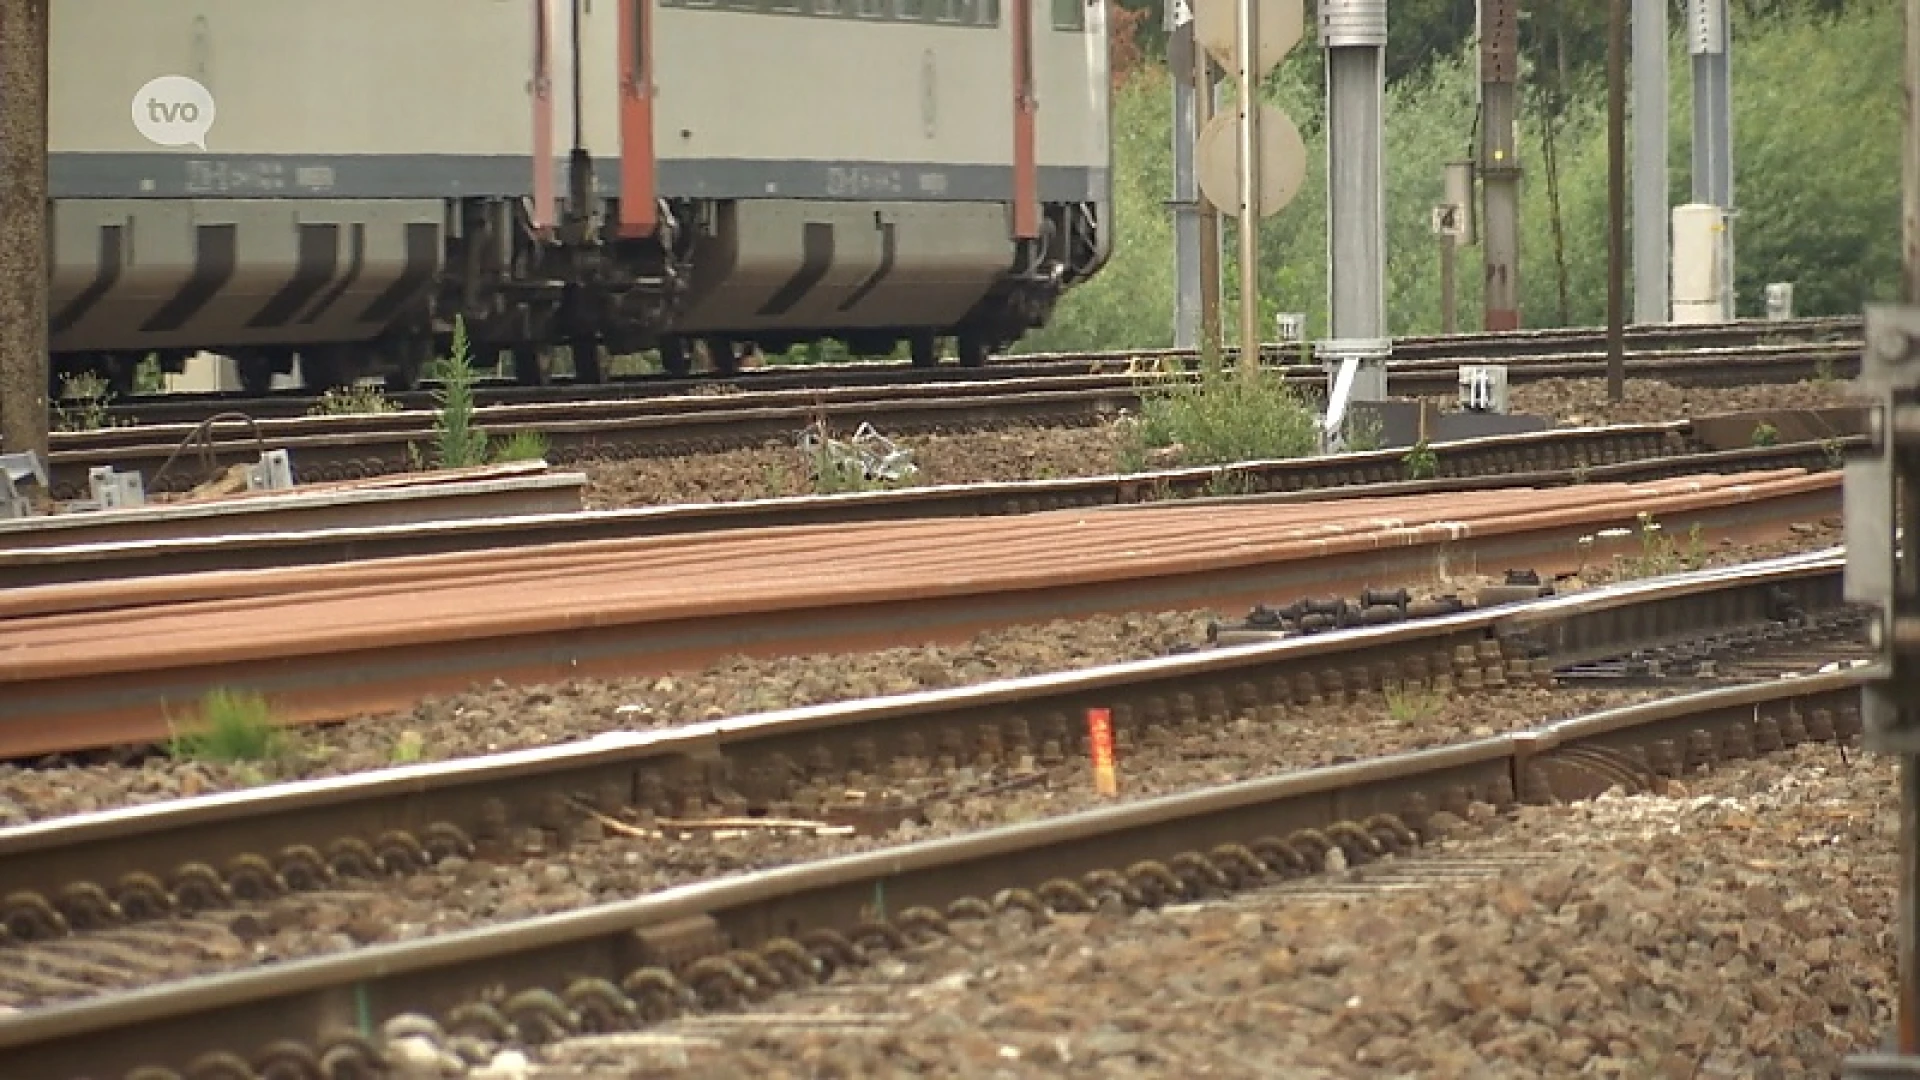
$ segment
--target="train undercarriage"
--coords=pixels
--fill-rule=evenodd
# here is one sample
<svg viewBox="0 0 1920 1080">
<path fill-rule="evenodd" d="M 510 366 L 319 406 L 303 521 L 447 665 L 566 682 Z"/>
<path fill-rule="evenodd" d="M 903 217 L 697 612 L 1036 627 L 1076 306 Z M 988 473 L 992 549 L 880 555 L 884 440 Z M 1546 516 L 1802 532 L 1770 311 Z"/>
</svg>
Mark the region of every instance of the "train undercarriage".
<svg viewBox="0 0 1920 1080">
<path fill-rule="evenodd" d="M 120 395 L 133 391 L 136 370 L 150 356 L 172 372 L 200 349 L 234 358 L 245 392 L 266 393 L 275 377 L 298 368 L 308 389 L 319 391 L 380 375 L 392 389 L 413 388 L 449 350 L 456 318 L 462 321 L 476 367 L 509 358 L 516 382 L 536 386 L 554 378 L 556 346 L 568 349 L 576 383 L 605 382 L 606 358 L 653 351 L 669 376 L 690 376 L 700 355 L 716 374 L 732 375 L 752 353 L 780 353 L 815 341 L 837 340 L 854 356 L 890 356 L 904 343 L 918 367 L 939 363 L 941 338 L 952 338 L 960 365 L 975 366 L 1047 321 L 1062 291 L 1096 273 L 1105 257 L 1099 203 L 1043 203 L 1037 238 L 1009 242 L 1006 204 L 661 200 L 651 234 L 634 240 L 616 236 L 617 202 L 590 220 L 564 212 L 546 228 L 535 227 L 526 199 L 475 198 L 450 202 L 437 238 L 435 268 L 376 336 L 349 341 L 229 344 L 55 353 L 55 378 L 91 372 Z M 302 329 L 289 320 L 287 337 Z"/>
</svg>

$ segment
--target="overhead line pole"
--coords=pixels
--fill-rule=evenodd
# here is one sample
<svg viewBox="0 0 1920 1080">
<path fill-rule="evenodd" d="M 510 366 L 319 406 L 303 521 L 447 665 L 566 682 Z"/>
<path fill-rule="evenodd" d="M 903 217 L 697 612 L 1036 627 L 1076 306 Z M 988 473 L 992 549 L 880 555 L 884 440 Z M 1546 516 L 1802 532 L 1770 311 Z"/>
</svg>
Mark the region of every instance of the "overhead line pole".
<svg viewBox="0 0 1920 1080">
<path fill-rule="evenodd" d="M 1258 373 L 1260 355 L 1258 270 L 1259 266 L 1259 175 L 1257 43 L 1257 0 L 1238 0 L 1236 7 L 1237 77 L 1239 85 L 1238 144 L 1239 194 L 1238 235 L 1239 316 L 1240 326 L 1238 360 L 1241 373 L 1250 378 Z"/>
<path fill-rule="evenodd" d="M 32 451 L 47 461 L 49 429 L 47 198 L 49 0 L 0 0 L 0 451 L 11 454 Z"/>
<path fill-rule="evenodd" d="M 1625 162 L 1627 11 L 1628 0 L 1609 0 L 1609 26 L 1607 56 L 1608 88 L 1607 151 L 1608 220 L 1607 331 L 1607 385 L 1609 401 L 1618 402 L 1624 399 L 1624 382 L 1625 202 Z"/>
</svg>

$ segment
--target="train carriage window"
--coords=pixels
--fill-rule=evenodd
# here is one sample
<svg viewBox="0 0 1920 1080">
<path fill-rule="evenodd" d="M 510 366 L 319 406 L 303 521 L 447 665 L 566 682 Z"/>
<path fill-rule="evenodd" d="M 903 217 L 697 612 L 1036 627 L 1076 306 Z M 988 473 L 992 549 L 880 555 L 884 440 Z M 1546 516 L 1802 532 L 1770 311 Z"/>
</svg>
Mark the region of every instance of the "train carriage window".
<svg viewBox="0 0 1920 1080">
<path fill-rule="evenodd" d="M 777 14 L 798 14 L 804 11 L 800 0 L 759 0 L 758 4 L 760 11 Z"/>
<path fill-rule="evenodd" d="M 887 0 L 856 0 L 856 14 L 863 19 L 885 19 L 888 14 L 887 10 L 888 4 Z"/>
<path fill-rule="evenodd" d="M 972 21 L 977 25 L 988 27 L 998 27 L 1000 23 L 1000 0 L 972 0 Z"/>
<path fill-rule="evenodd" d="M 815 15 L 826 16 L 840 16 L 844 10 L 843 0 L 811 0 L 811 9 Z"/>
<path fill-rule="evenodd" d="M 1052 0 L 1053 29 L 1063 31 L 1085 31 L 1086 24 L 1085 0 Z"/>
<path fill-rule="evenodd" d="M 895 13 L 897 18 L 903 21 L 921 22 L 925 16 L 929 4 L 928 0 L 895 0 Z"/>
</svg>

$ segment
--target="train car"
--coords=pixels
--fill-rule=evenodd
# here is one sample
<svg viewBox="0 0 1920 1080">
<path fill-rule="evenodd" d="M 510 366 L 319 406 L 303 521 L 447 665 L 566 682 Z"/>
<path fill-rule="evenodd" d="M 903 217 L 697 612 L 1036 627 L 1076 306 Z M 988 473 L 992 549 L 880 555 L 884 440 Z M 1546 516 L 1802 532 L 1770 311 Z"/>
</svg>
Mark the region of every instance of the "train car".
<svg viewBox="0 0 1920 1080">
<path fill-rule="evenodd" d="M 321 388 L 372 373 L 412 386 L 460 317 L 479 355 L 511 353 L 522 382 L 546 378 L 548 346 L 569 345 L 578 381 L 601 382 L 602 356 L 657 349 L 668 372 L 687 373 L 696 344 L 725 372 L 744 348 L 775 350 L 829 337 L 869 355 L 909 342 L 916 363 L 935 363 L 937 338 L 952 337 L 967 365 L 1044 323 L 1061 293 L 1098 272 L 1112 248 L 1108 60 L 1102 0 L 192 0 L 54 0 L 51 25 L 50 160 L 52 263 L 50 330 L 56 372 L 95 371 L 124 386 L 138 362 L 155 353 L 172 369 L 200 348 L 235 357 L 248 390 L 262 390 L 297 357 L 308 385 Z"/>
</svg>

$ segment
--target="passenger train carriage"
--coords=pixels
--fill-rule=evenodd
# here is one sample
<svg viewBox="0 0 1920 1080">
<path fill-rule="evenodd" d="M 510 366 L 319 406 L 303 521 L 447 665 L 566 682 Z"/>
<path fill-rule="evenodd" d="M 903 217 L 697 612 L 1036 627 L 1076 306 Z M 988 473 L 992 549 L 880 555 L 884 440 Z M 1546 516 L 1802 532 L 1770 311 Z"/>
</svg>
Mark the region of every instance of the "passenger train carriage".
<svg viewBox="0 0 1920 1080">
<path fill-rule="evenodd" d="M 936 337 L 953 336 L 968 365 L 1044 322 L 1062 291 L 1096 274 L 1111 250 L 1109 80 L 1101 0 L 144 0 L 54 0 L 51 34 L 52 345 L 58 371 L 94 370 L 124 384 L 139 360 L 156 351 L 172 369 L 198 348 L 234 355 L 249 389 L 262 389 L 298 355 L 309 385 L 328 386 L 371 372 L 410 385 L 462 315 L 477 351 L 512 351 L 523 382 L 544 378 L 541 346 L 572 345 L 578 380 L 601 381 L 601 357 L 657 348 L 669 372 L 686 373 L 696 342 L 726 371 L 744 346 L 775 350 L 830 336 L 867 355 L 910 342 L 916 363 L 934 363 Z M 204 146 L 157 146 L 131 122 L 136 90 L 163 75 L 188 76 L 208 88 L 217 110 Z"/>
</svg>

